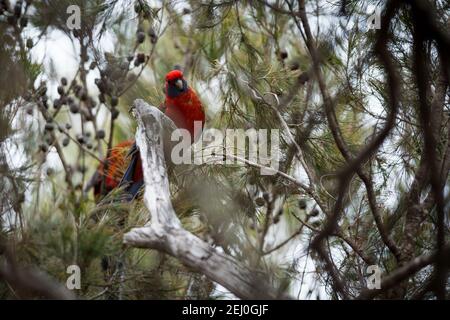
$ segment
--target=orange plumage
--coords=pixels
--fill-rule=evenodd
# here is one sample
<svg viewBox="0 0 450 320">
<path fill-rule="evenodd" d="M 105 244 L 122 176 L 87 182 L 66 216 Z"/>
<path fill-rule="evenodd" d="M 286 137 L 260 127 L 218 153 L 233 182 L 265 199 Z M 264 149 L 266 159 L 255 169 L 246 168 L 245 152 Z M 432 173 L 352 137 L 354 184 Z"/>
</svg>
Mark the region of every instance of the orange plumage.
<svg viewBox="0 0 450 320">
<path fill-rule="evenodd" d="M 103 181 L 104 178 L 105 184 L 105 189 L 106 193 L 107 193 L 114 189 L 119 183 L 124 173 L 127 166 L 127 155 L 129 152 L 130 147 L 134 144 L 134 140 L 128 140 L 120 143 L 110 150 L 109 155 L 99 166 L 96 173 L 91 180 L 94 180 L 92 181 L 94 188 L 94 195 L 100 195 Z M 106 166 L 106 172 L 104 171 Z"/>
<path fill-rule="evenodd" d="M 166 97 L 164 102 L 166 116 L 173 120 L 177 127 L 188 130 L 193 140 L 196 138 L 195 133 L 195 122 L 200 121 L 202 130 L 205 120 L 205 113 L 200 100 L 194 90 L 189 87 L 183 77 L 183 73 L 179 70 L 173 70 L 166 75 L 165 88 Z M 134 141 L 125 141 L 113 148 L 108 159 L 108 168 L 105 181 L 105 192 L 109 192 L 120 184 L 125 184 L 129 186 L 130 199 L 134 198 L 143 181 L 143 174 L 141 161 L 139 153 L 134 144 Z M 102 178 L 94 186 L 94 195 L 100 195 Z M 103 166 L 101 165 L 97 171 L 101 177 L 103 174 Z M 132 154 L 129 153 L 131 148 Z"/>
</svg>

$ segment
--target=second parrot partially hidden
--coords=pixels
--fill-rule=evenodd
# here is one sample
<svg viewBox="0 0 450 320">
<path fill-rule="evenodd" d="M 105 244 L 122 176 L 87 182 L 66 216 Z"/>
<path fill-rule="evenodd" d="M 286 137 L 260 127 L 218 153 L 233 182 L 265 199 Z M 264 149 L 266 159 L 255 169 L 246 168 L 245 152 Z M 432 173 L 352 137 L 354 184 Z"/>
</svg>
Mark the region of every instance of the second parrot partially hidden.
<svg viewBox="0 0 450 320">
<path fill-rule="evenodd" d="M 107 160 L 107 169 L 103 169 L 103 165 L 100 166 L 93 178 L 96 179 L 93 184 L 94 188 L 94 194 L 97 200 L 117 187 L 123 187 L 125 200 L 130 201 L 134 199 L 138 194 L 143 184 L 143 173 L 141 159 L 136 143 L 133 141 L 125 141 L 113 148 L 109 153 L 110 155 Z M 163 107 L 165 115 L 169 117 L 175 124 L 178 128 L 187 130 L 191 137 L 192 142 L 198 137 L 199 133 L 194 131 L 196 130 L 195 122 L 201 122 L 201 129 L 205 122 L 205 112 L 200 100 L 192 88 L 189 87 L 180 70 L 172 70 L 165 76 L 165 101 Z"/>
</svg>

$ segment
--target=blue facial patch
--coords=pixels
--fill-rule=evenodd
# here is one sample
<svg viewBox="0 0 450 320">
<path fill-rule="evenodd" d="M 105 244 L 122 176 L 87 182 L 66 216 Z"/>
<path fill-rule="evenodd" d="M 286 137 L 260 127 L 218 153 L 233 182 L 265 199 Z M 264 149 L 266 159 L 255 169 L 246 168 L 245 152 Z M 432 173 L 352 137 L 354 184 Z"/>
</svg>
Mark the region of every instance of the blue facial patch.
<svg viewBox="0 0 450 320">
<path fill-rule="evenodd" d="M 186 80 L 182 79 L 183 84 L 183 88 L 181 89 L 177 88 L 177 87 L 174 82 L 176 81 L 176 80 L 172 82 L 171 80 L 168 84 L 167 93 L 167 94 L 169 97 L 174 98 L 187 91 L 188 89 L 187 83 Z"/>
</svg>

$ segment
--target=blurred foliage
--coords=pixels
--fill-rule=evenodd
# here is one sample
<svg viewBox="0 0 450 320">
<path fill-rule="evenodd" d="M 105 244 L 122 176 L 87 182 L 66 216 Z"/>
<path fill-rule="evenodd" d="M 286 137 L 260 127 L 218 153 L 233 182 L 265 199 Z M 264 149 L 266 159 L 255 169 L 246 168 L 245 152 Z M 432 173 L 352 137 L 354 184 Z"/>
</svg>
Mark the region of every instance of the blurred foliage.
<svg viewBox="0 0 450 320">
<path fill-rule="evenodd" d="M 282 133 L 280 147 L 280 170 L 313 185 L 312 191 L 304 190 L 279 176 L 260 176 L 259 169 L 241 165 L 225 166 L 215 165 L 183 166 L 170 172 L 174 208 L 186 228 L 243 263 L 267 274 L 276 288 L 296 295 L 303 288 L 302 298 L 337 298 L 330 285 L 328 273 L 309 247 L 311 237 L 320 229 L 328 211 L 332 209 L 338 192 L 337 173 L 345 162 L 334 140 L 324 115 L 321 94 L 313 75 L 295 90 L 288 104 L 274 110 L 253 95 L 258 91 L 282 101 L 312 67 L 310 56 L 286 1 L 194 1 L 82 0 L 2 1 L 0 5 L 0 108 L 0 175 L 0 241 L 7 239 L 21 264 L 38 266 L 62 283 L 66 282 L 68 265 L 78 264 L 82 271 L 82 289 L 76 293 L 84 299 L 161 299 L 220 298 L 224 296 L 213 283 L 163 253 L 122 247 L 122 235 L 132 227 L 145 225 L 149 216 L 141 200 L 128 205 L 119 201 L 119 189 L 97 203 L 86 185 L 112 146 L 134 136 L 135 125 L 128 112 L 133 100 L 140 98 L 157 107 L 164 102 L 164 75 L 175 66 L 181 66 L 190 85 L 198 92 L 207 112 L 207 126 L 224 130 L 229 128 L 284 129 L 277 112 L 289 127 L 315 180 L 309 181 L 287 135 Z M 336 103 L 335 113 L 343 136 L 352 155 L 364 147 L 384 120 L 388 98 L 381 67 L 373 52 L 374 33 L 363 30 L 368 5 L 376 5 L 378 1 L 343 1 L 333 4 L 323 1 L 307 1 L 309 16 L 322 19 L 315 31 L 325 81 Z M 374 187 L 383 216 L 395 241 L 401 242 L 406 197 L 423 145 L 418 126 L 417 89 L 411 80 L 410 17 L 402 15 L 392 31 L 397 38 L 392 45 L 405 85 L 397 127 L 388 142 L 365 167 L 374 177 Z M 339 226 L 340 234 L 332 236 L 329 245 L 353 296 L 365 286 L 365 263 L 345 240 L 349 239 L 388 272 L 396 267 L 393 257 L 387 253 L 373 219 L 360 179 L 354 178 L 344 202 L 344 213 Z M 71 78 L 60 74 L 60 65 L 37 59 L 49 37 L 61 33 L 72 46 L 59 53 L 76 62 Z M 423 222 L 416 249 L 419 255 L 431 247 L 435 226 L 431 213 Z M 81 30 L 69 30 L 66 25 L 68 5 L 78 5 L 83 13 Z M 0 298 L 18 298 L 6 283 L 0 281 Z M 292 239 L 273 252 L 268 252 L 293 234 Z M 418 284 L 411 287 L 407 297 L 421 288 Z M 442 7 L 442 19 L 448 18 L 448 8 Z M 306 270 L 306 261 L 314 261 L 314 267 Z M 417 276 L 427 278 L 429 270 Z M 74 50 L 71 58 L 65 50 Z"/>
</svg>

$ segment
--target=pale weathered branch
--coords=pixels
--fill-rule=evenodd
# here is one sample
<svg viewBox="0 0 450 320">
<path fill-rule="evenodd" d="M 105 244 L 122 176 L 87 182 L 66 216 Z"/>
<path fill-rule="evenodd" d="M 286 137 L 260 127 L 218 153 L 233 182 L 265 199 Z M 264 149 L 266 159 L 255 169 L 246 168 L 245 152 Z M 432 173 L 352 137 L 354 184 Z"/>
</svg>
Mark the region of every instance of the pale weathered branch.
<svg viewBox="0 0 450 320">
<path fill-rule="evenodd" d="M 135 247 L 155 249 L 174 256 L 187 266 L 205 275 L 210 279 L 222 285 L 238 297 L 245 299 L 285 299 L 289 297 L 273 288 L 267 279 L 267 275 L 247 267 L 230 256 L 220 252 L 196 236 L 184 229 L 176 215 L 171 203 L 169 185 L 164 152 L 164 146 L 168 138 L 167 134 L 173 129 L 173 123 L 158 109 L 149 105 L 141 100 L 135 100 L 134 105 L 134 114 L 138 123 L 136 139 L 142 160 L 145 184 L 144 203 L 150 212 L 151 220 L 144 228 L 134 228 L 124 236 L 124 243 Z"/>
</svg>

